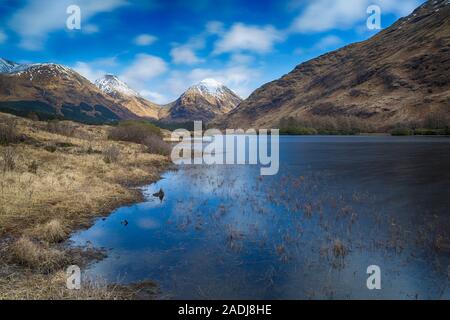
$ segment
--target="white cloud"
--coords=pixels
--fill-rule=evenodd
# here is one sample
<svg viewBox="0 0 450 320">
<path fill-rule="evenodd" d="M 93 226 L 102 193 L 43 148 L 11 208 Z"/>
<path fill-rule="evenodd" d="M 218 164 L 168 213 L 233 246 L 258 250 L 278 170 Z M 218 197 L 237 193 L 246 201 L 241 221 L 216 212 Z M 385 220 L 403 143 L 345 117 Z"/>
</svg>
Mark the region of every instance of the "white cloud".
<svg viewBox="0 0 450 320">
<path fill-rule="evenodd" d="M 206 24 L 206 32 L 210 34 L 222 34 L 224 31 L 224 26 L 222 22 L 218 21 L 211 21 Z"/>
<path fill-rule="evenodd" d="M 291 31 L 304 33 L 315 32 L 321 32 L 334 29 L 339 29 L 341 30 L 350 28 L 358 22 L 366 20 L 367 16 L 366 10 L 370 4 L 375 4 L 380 6 L 382 13 L 392 13 L 401 16 L 408 14 L 416 7 L 420 4 L 420 0 L 405 0 L 401 1 L 395 0 L 355 0 L 351 1 L 347 0 L 317 0 L 309 3 L 303 10 L 301 14 L 294 20 L 291 27 Z"/>
<path fill-rule="evenodd" d="M 341 43 L 342 45 L 342 39 L 334 35 L 328 35 L 320 40 L 319 42 L 314 45 L 314 49 L 323 50 L 339 46 Z"/>
<path fill-rule="evenodd" d="M 94 64 L 98 66 L 107 67 L 111 68 L 112 67 L 116 67 L 118 64 L 117 57 L 113 56 L 115 57 L 112 57 L 100 58 L 93 61 L 93 65 Z"/>
<path fill-rule="evenodd" d="M 317 0 L 308 5 L 303 11 L 301 15 L 296 18 L 293 23 L 292 29 L 299 32 L 320 32 L 332 29 L 344 29 L 350 27 L 357 21 L 363 19 L 366 15 L 366 0 L 357 0 L 353 1 L 343 0 Z"/>
<path fill-rule="evenodd" d="M 195 68 L 187 72 L 173 71 L 168 79 L 165 83 L 166 90 L 171 93 L 173 97 L 177 97 L 183 93 L 187 88 L 197 83 L 206 78 L 212 78 L 222 83 L 244 98 L 248 96 L 254 89 L 254 80 L 260 76 L 259 70 L 243 65 L 226 65 L 223 69 L 201 68 Z"/>
<path fill-rule="evenodd" d="M 7 39 L 7 35 L 1 30 L 0 31 L 0 44 L 4 43 Z"/>
<path fill-rule="evenodd" d="M 172 45 L 173 47 L 170 52 L 171 57 L 173 63 L 178 64 L 185 64 L 190 65 L 197 64 L 205 61 L 198 57 L 196 51 L 204 48 L 208 34 L 206 31 L 192 37 L 184 44 L 173 43 Z"/>
<path fill-rule="evenodd" d="M 235 53 L 231 55 L 230 60 L 230 64 L 235 65 L 243 65 L 241 64 L 247 65 L 253 62 L 255 58 L 252 56 L 247 54 Z"/>
<path fill-rule="evenodd" d="M 66 12 L 67 7 L 73 4 L 73 0 L 28 0 L 23 8 L 18 10 L 11 18 L 8 22 L 9 27 L 18 34 L 21 38 L 19 45 L 23 48 L 29 50 L 38 50 L 42 49 L 44 43 L 49 33 L 59 30 L 65 30 L 66 26 L 66 20 L 68 16 Z M 81 27 L 83 30 L 83 24 L 88 22 L 94 16 L 99 13 L 112 11 L 122 6 L 127 4 L 126 0 L 105 0 L 99 1 L 79 0 L 75 2 L 81 9 L 82 22 Z"/>
<path fill-rule="evenodd" d="M 156 40 L 157 42 L 157 37 L 147 34 L 141 34 L 134 39 L 135 44 L 141 46 L 147 46 L 153 44 Z"/>
<path fill-rule="evenodd" d="M 175 47 L 171 49 L 170 54 L 172 58 L 172 62 L 176 64 L 186 64 L 190 65 L 199 63 L 203 61 L 203 60 L 196 56 L 195 50 L 188 46 L 181 46 L 179 47 Z"/>
<path fill-rule="evenodd" d="M 398 16 L 405 16 L 409 14 L 422 3 L 425 1 L 421 0 L 404 0 L 400 1 L 396 0 L 375 0 L 371 2 L 368 5 L 372 4 L 376 4 L 380 6 L 382 10 L 382 12 L 389 12 L 397 15 Z"/>
<path fill-rule="evenodd" d="M 228 31 L 224 33 L 220 39 L 215 44 L 214 54 L 219 54 L 229 52 L 234 52 L 247 51 L 259 53 L 266 53 L 272 51 L 274 44 L 283 40 L 283 35 L 271 25 L 261 27 L 259 26 L 251 26 L 240 23 L 235 23 Z"/>
<path fill-rule="evenodd" d="M 87 34 L 91 34 L 98 33 L 99 31 L 99 27 L 96 25 L 92 24 L 88 24 L 82 27 L 82 31 Z"/>
<path fill-rule="evenodd" d="M 108 72 L 103 71 L 105 70 L 96 69 L 89 63 L 88 63 L 80 61 L 79 62 L 75 62 L 77 63 L 71 68 L 73 69 L 80 74 L 92 82 L 94 82 Z"/>
<path fill-rule="evenodd" d="M 167 66 L 166 62 L 162 59 L 158 57 L 146 54 L 138 54 L 132 64 L 125 70 L 121 76 L 122 80 L 135 87 L 139 90 L 143 89 L 142 87 L 144 82 L 152 79 L 166 72 L 167 70 Z"/>
<path fill-rule="evenodd" d="M 157 92 L 146 90 L 144 89 L 139 92 L 141 96 L 142 96 L 155 103 L 160 104 L 164 104 L 168 102 L 169 102 L 167 97 Z"/>
</svg>

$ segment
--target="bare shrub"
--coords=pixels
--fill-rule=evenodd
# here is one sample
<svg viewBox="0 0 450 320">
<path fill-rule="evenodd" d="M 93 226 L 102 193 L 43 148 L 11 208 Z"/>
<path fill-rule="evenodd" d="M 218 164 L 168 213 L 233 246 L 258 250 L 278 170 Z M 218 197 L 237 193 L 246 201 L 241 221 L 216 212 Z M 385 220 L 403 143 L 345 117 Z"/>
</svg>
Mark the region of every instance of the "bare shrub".
<svg viewBox="0 0 450 320">
<path fill-rule="evenodd" d="M 132 142 L 142 144 L 145 139 L 150 136 L 157 136 L 161 137 L 161 132 L 159 128 L 151 124 L 151 123 L 135 121 L 125 121 L 114 127 L 110 130 L 108 138 L 111 140 Z"/>
<path fill-rule="evenodd" d="M 7 147 L 2 150 L 1 159 L 2 157 L 3 169 L 4 172 L 8 171 L 12 171 L 15 169 L 16 165 L 16 153 L 14 148 L 10 147 Z"/>
<path fill-rule="evenodd" d="M 352 134 L 374 132 L 375 128 L 366 120 L 358 117 L 350 116 L 310 116 L 300 119 L 289 117 L 281 120 L 279 124 L 282 133 L 301 134 Z"/>
<path fill-rule="evenodd" d="M 131 142 L 141 144 L 145 146 L 147 152 L 152 153 L 164 155 L 168 155 L 170 152 L 170 147 L 167 143 L 163 141 L 160 129 L 152 124 L 144 122 L 128 121 L 122 123 L 118 126 L 111 129 L 108 138 L 111 140 Z"/>
<path fill-rule="evenodd" d="M 75 135 L 76 128 L 71 124 L 67 122 L 63 122 L 58 120 L 51 120 L 47 122 L 46 129 L 49 132 L 61 135 L 72 137 Z"/>
<path fill-rule="evenodd" d="M 169 155 L 171 150 L 170 145 L 157 136 L 150 136 L 144 139 L 143 143 L 146 147 L 146 151 L 149 153 L 164 155 Z"/>
<path fill-rule="evenodd" d="M 7 145 L 13 143 L 17 143 L 20 139 L 20 138 L 17 132 L 16 125 L 16 121 L 12 119 L 8 119 L 2 123 L 0 123 L 0 145 Z"/>
<path fill-rule="evenodd" d="M 103 150 L 103 158 L 106 164 L 107 163 L 113 163 L 118 162 L 120 155 L 120 151 L 118 147 L 114 145 L 110 145 Z"/>
</svg>

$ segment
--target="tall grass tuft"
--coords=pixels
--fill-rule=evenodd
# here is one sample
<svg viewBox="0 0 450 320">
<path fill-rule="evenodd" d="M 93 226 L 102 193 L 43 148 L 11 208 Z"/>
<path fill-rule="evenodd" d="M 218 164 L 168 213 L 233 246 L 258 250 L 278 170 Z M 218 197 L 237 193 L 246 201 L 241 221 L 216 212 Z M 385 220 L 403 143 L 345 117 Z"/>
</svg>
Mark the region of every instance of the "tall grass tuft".
<svg viewBox="0 0 450 320">
<path fill-rule="evenodd" d="M 20 139 L 20 138 L 17 132 L 16 125 L 16 121 L 12 119 L 7 119 L 2 123 L 0 123 L 0 145 L 8 145 L 13 143 L 17 143 Z"/>
<path fill-rule="evenodd" d="M 118 147 L 114 145 L 109 145 L 111 146 L 107 146 L 103 151 L 103 159 L 105 163 L 115 163 L 119 161 L 120 153 L 120 151 Z"/>
<path fill-rule="evenodd" d="M 15 169 L 16 165 L 16 152 L 14 148 L 12 147 L 7 147 L 2 150 L 1 156 L 3 169 L 3 172 L 12 171 Z"/>
<path fill-rule="evenodd" d="M 34 242 L 25 236 L 21 236 L 16 242 L 12 244 L 10 254 L 11 252 L 11 258 L 13 262 L 28 268 L 45 273 L 51 272 L 65 265 L 67 260 L 63 252 L 39 243 Z"/>
</svg>

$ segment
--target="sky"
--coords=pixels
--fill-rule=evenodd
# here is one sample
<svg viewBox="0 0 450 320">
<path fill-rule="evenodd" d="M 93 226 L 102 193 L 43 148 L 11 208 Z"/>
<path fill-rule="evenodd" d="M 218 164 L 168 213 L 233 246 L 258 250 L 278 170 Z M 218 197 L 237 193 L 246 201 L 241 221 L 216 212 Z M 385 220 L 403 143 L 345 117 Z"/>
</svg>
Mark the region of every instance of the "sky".
<svg viewBox="0 0 450 320">
<path fill-rule="evenodd" d="M 368 6 L 377 5 L 381 10 L 381 28 L 386 28 L 398 19 L 409 14 L 424 1 L 420 0 L 252 0 L 152 0 L 144 1 L 122 0 L 0 0 L 0 57 L 20 63 L 55 62 L 71 67 L 93 82 L 104 74 L 114 74 L 145 97 L 154 102 L 163 104 L 174 100 L 190 86 L 206 78 L 215 78 L 244 98 L 263 84 L 276 79 L 289 72 L 298 64 L 351 43 L 367 39 L 381 30 L 369 30 L 366 23 L 372 12 L 367 13 Z M 67 20 L 73 22 L 73 11 L 66 12 L 71 5 L 76 5 L 80 10 L 80 28 L 67 28 Z"/>
</svg>

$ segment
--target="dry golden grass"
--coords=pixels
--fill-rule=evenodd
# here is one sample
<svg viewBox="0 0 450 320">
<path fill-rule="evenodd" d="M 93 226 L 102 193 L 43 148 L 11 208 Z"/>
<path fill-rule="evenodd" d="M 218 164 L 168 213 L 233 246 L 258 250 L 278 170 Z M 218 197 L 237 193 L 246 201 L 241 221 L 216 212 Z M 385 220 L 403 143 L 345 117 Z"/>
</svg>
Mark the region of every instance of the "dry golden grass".
<svg viewBox="0 0 450 320">
<path fill-rule="evenodd" d="M 0 123 L 7 123 L 14 119 L 17 133 L 21 138 L 21 142 L 0 146 L 0 239 L 9 239 L 3 243 L 4 249 L 0 251 L 0 260 L 16 264 L 25 270 L 34 270 L 47 273 L 39 276 L 46 278 L 41 285 L 52 284 L 52 279 L 66 261 L 64 253 L 56 248 L 56 244 L 66 239 L 72 230 L 89 226 L 92 222 L 93 217 L 106 214 L 116 207 L 126 203 L 138 201 L 142 194 L 132 187 L 157 180 L 162 170 L 167 167 L 168 159 L 163 156 L 145 153 L 143 146 L 134 143 L 107 141 L 109 126 L 90 126 L 68 122 L 61 122 L 59 126 L 68 130 L 49 130 L 48 123 L 19 118 L 0 113 Z M 15 270 L 15 286 L 10 286 L 2 280 L 0 284 L 0 297 L 14 297 L 23 298 L 32 297 L 33 286 L 26 290 L 29 283 L 26 277 L 22 278 Z M 105 161 L 104 155 L 112 146 L 120 152 L 115 162 Z M 3 170 L 5 159 L 1 156 L 7 148 L 8 154 L 13 152 L 14 166 Z M 23 288 L 17 296 L 12 292 L 18 287 L 23 279 Z M 42 298 L 52 298 L 52 295 L 38 294 Z M 42 289 L 41 292 L 53 293 L 53 290 Z M 64 297 L 58 294 L 54 297 Z"/>
<path fill-rule="evenodd" d="M 67 258 L 63 252 L 55 248 L 50 247 L 49 245 L 37 243 L 24 236 L 23 236 L 12 243 L 9 248 L 9 257 L 10 261 L 17 264 L 40 272 L 47 273 L 64 266 L 67 262 Z"/>
<path fill-rule="evenodd" d="M 59 271 L 49 275 L 45 275 L 28 272 L 22 272 L 21 276 L 10 275 L 5 277 L 0 277 L 0 288 L 9 288 L 9 290 L 0 290 L 0 300 L 41 300 L 45 299 L 62 300 L 107 300 L 142 299 L 154 297 L 157 292 L 156 285 L 149 281 L 134 285 L 123 286 L 119 285 L 108 285 L 101 281 L 84 281 L 81 290 L 70 290 L 66 288 L 66 281 L 67 277 L 64 271 Z"/>
<path fill-rule="evenodd" d="M 49 243 L 57 243 L 62 241 L 66 239 L 70 231 L 67 225 L 66 225 L 58 219 L 53 219 L 48 222 L 44 224 L 40 224 L 33 228 L 31 232 L 32 236 L 38 239 L 43 240 Z"/>
</svg>

